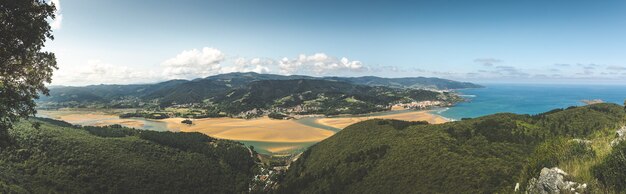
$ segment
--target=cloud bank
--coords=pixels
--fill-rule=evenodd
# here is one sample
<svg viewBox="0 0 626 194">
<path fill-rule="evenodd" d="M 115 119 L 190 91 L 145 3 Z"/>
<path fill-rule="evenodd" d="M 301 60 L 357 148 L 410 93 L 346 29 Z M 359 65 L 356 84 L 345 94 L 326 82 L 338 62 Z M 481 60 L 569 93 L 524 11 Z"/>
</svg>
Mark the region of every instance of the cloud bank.
<svg viewBox="0 0 626 194">
<path fill-rule="evenodd" d="M 280 73 L 285 74 L 310 74 L 321 75 L 334 74 L 340 72 L 361 72 L 367 69 L 360 61 L 352 61 L 346 58 L 347 57 L 338 58 L 330 56 L 324 53 L 315 53 L 317 54 L 310 55 L 300 54 L 298 57 L 290 59 L 285 57 L 279 61 Z"/>
<path fill-rule="evenodd" d="M 100 60 L 90 60 L 85 63 L 87 64 L 69 68 L 61 68 L 55 72 L 53 79 L 55 83 L 62 83 L 72 85 L 99 84 L 117 84 L 140 83 L 147 83 L 162 79 L 158 77 L 156 72 L 146 71 L 142 71 L 125 66 L 116 65 L 104 62 Z"/>
<path fill-rule="evenodd" d="M 200 50 L 196 49 L 182 51 L 181 53 L 161 63 L 164 68 L 163 73 L 164 76 L 170 79 L 190 79 L 209 76 L 219 73 L 222 69 L 221 63 L 225 60 L 225 55 L 221 51 L 214 48 L 205 47 Z"/>
<path fill-rule="evenodd" d="M 249 72 L 291 75 L 295 74 L 319 76 L 367 76 L 400 77 L 415 76 L 438 77 L 458 80 L 477 81 L 501 80 L 505 81 L 526 80 L 565 80 L 569 79 L 584 80 L 597 80 L 626 79 L 626 67 L 617 65 L 604 65 L 592 63 L 557 63 L 543 68 L 530 68 L 526 65 L 510 64 L 503 60 L 495 58 L 479 58 L 467 62 L 477 64 L 466 70 L 457 70 L 425 69 L 425 67 L 436 67 L 429 65 L 415 65 L 411 67 L 402 67 L 391 65 L 367 65 L 358 60 L 351 60 L 346 57 L 337 57 L 322 52 L 311 54 L 300 54 L 294 57 L 283 57 L 279 59 L 259 57 L 232 57 L 218 49 L 209 47 L 205 48 L 184 50 L 152 68 L 133 69 L 127 66 L 110 64 L 99 60 L 89 60 L 85 65 L 81 65 L 71 69 L 61 69 L 55 73 L 54 83 L 70 85 L 148 83 L 176 79 L 190 79 L 202 78 L 218 74 L 237 72 Z"/>
</svg>

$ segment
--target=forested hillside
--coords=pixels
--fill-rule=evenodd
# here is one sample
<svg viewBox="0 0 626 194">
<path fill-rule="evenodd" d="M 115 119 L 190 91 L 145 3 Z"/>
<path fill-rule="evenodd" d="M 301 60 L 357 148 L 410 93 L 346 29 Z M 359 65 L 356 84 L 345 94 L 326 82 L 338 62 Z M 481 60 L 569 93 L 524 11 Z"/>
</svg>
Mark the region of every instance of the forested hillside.
<svg viewBox="0 0 626 194">
<path fill-rule="evenodd" d="M 504 113 L 466 120 L 436 125 L 428 125 L 389 120 L 371 120 L 355 124 L 346 128 L 335 135 L 311 147 L 291 166 L 283 180 L 279 193 L 286 193 L 489 193 L 513 193 L 517 185 L 518 193 L 535 188 L 529 185 L 543 184 L 542 179 L 530 181 L 540 176 L 543 168 L 558 167 L 566 173 L 565 180 L 580 183 L 575 191 L 596 193 L 607 192 L 624 192 L 626 188 L 622 180 L 626 175 L 624 154 L 625 142 L 612 147 L 611 142 L 616 140 L 616 131 L 624 125 L 626 114 L 623 107 L 613 104 L 597 104 L 581 107 L 572 107 L 565 110 L 559 109 L 538 115 L 520 115 Z"/>
<path fill-rule="evenodd" d="M 356 85 L 377 86 L 394 88 L 431 89 L 456 89 L 480 87 L 474 84 L 436 78 L 393 78 L 367 77 L 344 78 L 340 77 L 315 77 L 294 75 L 288 76 L 268 74 L 246 73 L 229 73 L 191 80 L 174 80 L 153 84 L 121 85 L 96 85 L 81 87 L 52 87 L 49 96 L 44 96 L 38 101 L 41 106 L 56 107 L 132 108 L 143 107 L 147 104 L 155 104 L 161 106 L 168 106 L 176 104 L 201 103 L 205 100 L 222 96 L 233 90 L 249 87 L 252 82 L 267 80 L 316 80 L 339 81 Z"/>
<path fill-rule="evenodd" d="M 390 104 L 402 102 L 406 103 L 418 101 L 441 101 L 450 104 L 442 104 L 442 106 L 449 105 L 462 100 L 461 98 L 453 94 L 445 92 L 442 93 L 428 90 L 408 89 L 401 89 L 385 87 L 375 87 L 351 84 L 346 82 L 304 79 L 298 80 L 268 80 L 252 82 L 248 86 L 233 90 L 229 94 L 216 97 L 210 101 L 214 103 L 222 110 L 231 113 L 237 113 L 256 109 L 292 112 L 296 112 L 300 114 L 323 114 L 327 115 L 346 114 L 356 114 L 388 110 Z"/>
<path fill-rule="evenodd" d="M 45 119 L 32 119 L 28 121 L 22 121 L 9 131 L 11 143 L 0 148 L 0 193 L 178 193 L 240 193 L 248 191 L 248 185 L 252 177 L 253 159 L 248 149 L 241 144 L 233 141 L 214 139 L 199 133 L 180 133 L 145 131 L 123 128 L 119 126 L 107 127 L 77 127 L 64 122 Z"/>
</svg>

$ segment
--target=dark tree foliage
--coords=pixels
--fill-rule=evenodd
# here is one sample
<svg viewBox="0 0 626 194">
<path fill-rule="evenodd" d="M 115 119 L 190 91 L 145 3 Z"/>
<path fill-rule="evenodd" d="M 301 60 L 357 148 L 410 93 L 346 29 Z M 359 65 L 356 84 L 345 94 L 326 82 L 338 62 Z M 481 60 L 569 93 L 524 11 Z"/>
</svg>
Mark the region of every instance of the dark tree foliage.
<svg viewBox="0 0 626 194">
<path fill-rule="evenodd" d="M 596 104 L 587 106 L 556 110 L 534 116 L 505 113 L 436 125 L 390 120 L 373 120 L 361 122 L 347 127 L 333 136 L 311 147 L 295 162 L 291 164 L 277 192 L 282 193 L 512 193 L 517 182 L 523 190 L 527 181 L 532 177 L 537 177 L 542 168 L 555 166 L 567 161 L 582 159 L 591 159 L 597 156 L 596 152 L 588 146 L 572 141 L 572 139 L 589 139 L 598 134 L 611 134 L 625 122 L 626 114 L 622 106 L 611 104 Z M 626 143 L 622 144 L 594 171 L 597 178 L 617 191 L 622 193 L 626 189 L 624 168 L 626 161 L 624 152 Z"/>
<path fill-rule="evenodd" d="M 49 19 L 54 19 L 55 6 L 39 0 L 0 0 L 0 138 L 7 137 L 6 129 L 11 127 L 19 118 L 32 115 L 36 112 L 34 99 L 38 98 L 39 93 L 48 94 L 48 90 L 44 84 L 50 83 L 53 70 L 56 69 L 56 59 L 53 53 L 40 51 L 47 39 L 53 39 L 49 23 Z"/>
<path fill-rule="evenodd" d="M 448 93 L 441 94 L 437 92 L 417 89 L 403 89 L 379 86 L 370 86 L 358 85 L 346 82 L 322 80 L 305 79 L 295 80 L 266 80 L 253 82 L 244 87 L 233 89 L 225 95 L 218 96 L 212 99 L 212 100 L 220 110 L 232 114 L 258 109 L 288 108 L 296 106 L 304 106 L 310 109 L 298 113 L 301 114 L 322 114 L 327 115 L 350 114 L 359 114 L 389 110 L 384 107 L 397 102 L 406 102 L 430 100 L 435 100 L 453 103 L 463 100 L 454 94 Z"/>
<path fill-rule="evenodd" d="M 282 120 L 286 118 L 288 118 L 290 117 L 286 115 L 281 113 L 271 112 L 273 113 L 268 114 L 268 117 L 272 119 L 275 119 Z"/>
<path fill-rule="evenodd" d="M 191 125 L 193 124 L 193 121 L 189 120 L 190 119 L 186 119 L 182 121 L 181 122 L 181 123 Z"/>
<path fill-rule="evenodd" d="M 603 183 L 608 186 L 618 191 L 625 192 L 626 190 L 626 143 L 622 142 L 616 146 L 606 159 L 601 163 L 593 168 L 593 172 L 596 177 Z"/>
<path fill-rule="evenodd" d="M 82 127 L 48 119 L 31 119 L 31 121 L 19 121 L 8 131 L 15 143 L 0 150 L 0 193 L 244 193 L 248 191 L 248 185 L 252 177 L 252 169 L 255 164 L 248 149 L 240 143 L 232 141 L 215 139 L 199 133 L 181 133 L 146 131 L 120 127 Z M 34 123 L 41 123 L 41 129 L 36 129 L 30 125 Z"/>
</svg>

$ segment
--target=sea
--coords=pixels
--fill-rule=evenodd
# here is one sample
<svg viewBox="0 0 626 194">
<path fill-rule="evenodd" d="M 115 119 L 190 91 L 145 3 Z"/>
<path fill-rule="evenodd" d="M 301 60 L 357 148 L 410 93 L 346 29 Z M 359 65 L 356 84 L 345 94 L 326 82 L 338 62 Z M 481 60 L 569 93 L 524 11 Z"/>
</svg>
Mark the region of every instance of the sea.
<svg viewBox="0 0 626 194">
<path fill-rule="evenodd" d="M 566 108 L 572 106 L 581 106 L 586 104 L 582 100 L 593 100 L 597 99 L 607 102 L 623 105 L 626 95 L 626 85 L 556 85 L 534 84 L 482 84 L 485 88 L 465 89 L 456 91 L 468 101 L 460 103 L 452 107 L 433 110 L 434 113 L 450 119 L 457 120 L 464 118 L 473 118 L 496 113 L 508 112 L 522 114 L 536 114 L 559 108 Z"/>
</svg>

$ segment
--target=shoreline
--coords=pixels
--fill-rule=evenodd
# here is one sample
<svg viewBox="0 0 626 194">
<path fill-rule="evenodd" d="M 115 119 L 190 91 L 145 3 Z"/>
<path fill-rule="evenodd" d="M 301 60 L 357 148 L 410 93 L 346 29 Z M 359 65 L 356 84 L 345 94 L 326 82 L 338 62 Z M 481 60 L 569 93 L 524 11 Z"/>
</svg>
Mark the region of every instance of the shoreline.
<svg viewBox="0 0 626 194">
<path fill-rule="evenodd" d="M 52 118 L 74 124 L 96 126 L 102 126 L 118 124 L 128 127 L 147 130 L 181 132 L 199 132 L 214 138 L 238 141 L 248 145 L 253 145 L 262 152 L 275 153 L 283 153 L 297 151 L 330 137 L 350 125 L 370 119 L 391 119 L 413 121 L 426 121 L 432 124 L 436 124 L 454 121 L 434 113 L 437 109 L 425 110 L 407 110 L 378 112 L 359 115 L 345 115 L 329 117 L 304 117 L 299 119 L 283 120 L 271 119 L 267 116 L 251 119 L 232 118 L 228 117 L 214 118 L 191 119 L 193 124 L 189 125 L 181 123 L 185 118 L 150 119 L 142 118 L 125 118 L 121 119 L 110 110 L 100 110 L 96 109 L 84 110 L 40 110 L 37 116 Z"/>
<path fill-rule="evenodd" d="M 336 128 L 343 129 L 346 127 L 359 122 L 372 119 L 392 119 L 410 121 L 426 121 L 431 124 L 439 124 L 454 121 L 444 117 L 437 114 L 432 113 L 433 110 L 420 110 L 418 111 L 398 111 L 398 113 L 393 113 L 397 111 L 389 111 L 379 115 L 369 115 L 357 117 L 330 117 L 320 118 L 315 121 L 318 124 Z"/>
<path fill-rule="evenodd" d="M 224 118 L 208 118 L 192 120 L 193 124 L 191 125 L 180 123 L 185 118 L 171 118 L 158 120 L 167 124 L 167 128 L 171 131 L 194 132 L 199 132 L 217 138 L 244 141 L 274 142 L 295 143 L 317 142 L 332 136 L 335 132 L 329 130 L 303 125 L 294 120 L 276 120 L 265 117 L 260 118 L 250 119 Z"/>
<path fill-rule="evenodd" d="M 399 110 L 392 110 L 352 115 L 345 114 L 329 116 L 317 115 L 302 115 L 294 119 L 281 120 L 268 118 L 267 116 L 248 119 L 228 117 L 204 118 L 195 119 L 191 118 L 176 117 L 161 119 L 152 119 L 140 117 L 120 118 L 116 113 L 123 112 L 127 109 L 68 109 L 46 110 L 38 110 L 37 117 L 44 117 L 56 119 L 68 122 L 73 124 L 92 123 L 84 125 L 97 126 L 103 126 L 115 124 L 119 124 L 133 128 L 142 128 L 144 125 L 140 122 L 145 121 L 163 123 L 169 131 L 176 132 L 198 129 L 197 122 L 214 121 L 225 120 L 229 122 L 251 122 L 253 123 L 263 121 L 280 123 L 293 122 L 306 126 L 336 132 L 332 130 L 319 128 L 319 126 L 310 126 L 304 123 L 298 122 L 308 119 L 312 119 L 314 123 L 327 127 L 339 129 L 343 129 L 327 122 L 330 120 L 336 120 L 340 119 L 345 120 L 349 119 L 361 121 L 372 119 L 391 119 L 411 121 L 426 121 L 432 124 L 436 124 L 455 121 L 455 119 L 445 117 L 435 112 L 444 111 L 451 107 L 438 107 L 425 110 L 413 110 L 409 109 Z M 192 120 L 195 124 L 189 125 L 180 123 L 186 119 Z M 248 139 L 231 139 L 236 140 L 251 141 Z M 266 126 L 260 126 L 260 128 L 266 128 Z M 265 142 L 274 142 L 265 140 Z M 256 141 L 264 141 L 262 140 L 253 140 Z"/>
</svg>

